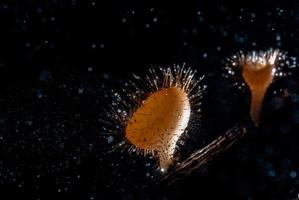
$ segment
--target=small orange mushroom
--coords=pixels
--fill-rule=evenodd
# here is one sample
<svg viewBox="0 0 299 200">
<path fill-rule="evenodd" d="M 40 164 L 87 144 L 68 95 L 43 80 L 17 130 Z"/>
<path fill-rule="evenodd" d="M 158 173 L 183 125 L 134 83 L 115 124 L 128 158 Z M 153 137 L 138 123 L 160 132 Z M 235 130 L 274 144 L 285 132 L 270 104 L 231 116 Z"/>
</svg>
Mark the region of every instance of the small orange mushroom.
<svg viewBox="0 0 299 200">
<path fill-rule="evenodd" d="M 171 163 L 177 142 L 179 138 L 184 132 L 188 124 L 190 117 L 190 103 L 186 92 L 182 89 L 178 87 L 169 87 L 171 88 L 166 88 L 151 94 L 133 114 L 127 124 L 125 131 L 125 136 L 132 144 L 140 149 L 148 151 L 148 150 L 157 152 L 159 156 L 161 171 L 166 170 Z"/>
<path fill-rule="evenodd" d="M 115 93 L 116 101 L 112 103 L 110 112 L 106 114 L 112 121 L 106 123 L 105 131 L 114 134 L 121 131 L 124 140 L 114 147 L 129 147 L 128 149 L 138 153 L 149 154 L 159 159 L 159 167 L 161 172 L 166 172 L 169 166 L 173 164 L 175 160 L 174 155 L 177 149 L 179 140 L 183 138 L 184 133 L 191 129 L 198 126 L 201 110 L 200 108 L 202 93 L 205 88 L 201 83 L 202 78 L 195 79 L 195 72 L 190 68 L 186 68 L 183 66 L 175 66 L 172 68 L 160 68 L 156 70 L 152 68 L 148 71 L 150 72 L 142 77 L 134 74 L 134 79 L 128 83 L 122 91 L 123 95 Z"/>
<path fill-rule="evenodd" d="M 263 102 L 264 97 L 268 87 L 272 82 L 275 75 L 276 68 L 275 63 L 278 53 L 278 51 L 275 51 L 270 54 L 264 54 L 260 57 L 252 58 L 251 57 L 244 61 L 242 71 L 242 75 L 244 80 L 248 86 L 251 92 L 251 96 L 250 115 L 252 120 L 257 127 L 260 122 L 260 114 Z"/>
<path fill-rule="evenodd" d="M 268 88 L 273 81 L 276 76 L 285 76 L 286 74 L 281 71 L 280 62 L 285 59 L 285 55 L 278 50 L 271 49 L 265 52 L 261 51 L 259 52 L 253 51 L 245 54 L 241 52 L 230 59 L 227 67 L 225 68 L 229 71 L 227 76 L 232 75 L 235 79 L 237 73 L 236 69 L 242 73 L 240 75 L 250 90 L 251 96 L 250 111 L 250 115 L 251 119 L 255 126 L 258 126 L 260 122 L 260 115 L 264 98 Z M 236 85 L 239 85 L 237 81 Z"/>
</svg>

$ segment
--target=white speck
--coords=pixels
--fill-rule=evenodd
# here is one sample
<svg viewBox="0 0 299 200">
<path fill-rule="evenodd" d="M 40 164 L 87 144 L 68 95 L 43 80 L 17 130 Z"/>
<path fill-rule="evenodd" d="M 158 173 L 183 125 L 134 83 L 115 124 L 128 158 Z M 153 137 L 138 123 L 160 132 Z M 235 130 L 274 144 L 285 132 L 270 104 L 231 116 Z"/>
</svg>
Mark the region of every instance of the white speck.
<svg viewBox="0 0 299 200">
<path fill-rule="evenodd" d="M 276 69 L 274 67 L 271 72 L 271 75 L 275 75 L 276 71 Z"/>
<path fill-rule="evenodd" d="M 84 88 L 79 88 L 78 91 L 79 94 L 82 94 L 84 90 Z"/>
<path fill-rule="evenodd" d="M 122 17 L 122 21 L 121 19 L 122 23 L 127 23 L 127 19 L 124 17 L 123 19 Z"/>
<path fill-rule="evenodd" d="M 37 8 L 37 13 L 42 13 L 42 8 L 38 7 L 40 8 Z"/>
<path fill-rule="evenodd" d="M 93 70 L 93 68 L 92 67 L 88 67 L 88 72 L 94 71 Z"/>
<path fill-rule="evenodd" d="M 292 171 L 290 174 L 290 175 L 292 178 L 296 178 L 297 174 L 295 171 Z"/>
<path fill-rule="evenodd" d="M 107 141 L 109 145 L 112 141 L 113 142 L 114 139 L 113 136 L 109 136 L 108 138 L 107 136 Z"/>
<path fill-rule="evenodd" d="M 278 15 L 281 16 L 283 14 L 284 10 L 282 9 L 277 8 L 278 12 Z"/>
<path fill-rule="evenodd" d="M 276 38 L 277 41 L 280 41 L 281 40 L 281 36 L 279 35 L 277 35 Z"/>
</svg>

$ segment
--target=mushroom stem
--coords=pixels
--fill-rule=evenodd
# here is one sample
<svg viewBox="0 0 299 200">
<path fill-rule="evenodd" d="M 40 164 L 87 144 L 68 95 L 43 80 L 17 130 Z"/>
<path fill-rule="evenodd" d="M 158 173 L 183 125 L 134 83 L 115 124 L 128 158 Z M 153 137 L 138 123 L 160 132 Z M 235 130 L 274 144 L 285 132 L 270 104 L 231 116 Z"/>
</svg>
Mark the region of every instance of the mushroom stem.
<svg viewBox="0 0 299 200">
<path fill-rule="evenodd" d="M 159 163 L 161 172 L 166 172 L 171 164 L 172 164 L 173 160 L 171 155 L 170 155 L 165 152 L 161 151 L 157 154 L 159 154 Z"/>
<path fill-rule="evenodd" d="M 260 121 L 260 116 L 263 103 L 263 101 L 267 88 L 258 88 L 260 89 L 252 90 L 251 91 L 251 98 L 250 113 L 251 119 L 256 127 L 259 125 Z"/>
</svg>

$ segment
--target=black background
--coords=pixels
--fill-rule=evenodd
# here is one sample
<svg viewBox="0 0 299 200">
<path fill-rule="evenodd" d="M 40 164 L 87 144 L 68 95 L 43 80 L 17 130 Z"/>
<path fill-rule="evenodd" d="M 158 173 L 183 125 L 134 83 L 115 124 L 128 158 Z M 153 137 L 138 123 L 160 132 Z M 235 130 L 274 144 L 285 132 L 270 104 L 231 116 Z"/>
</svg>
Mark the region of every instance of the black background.
<svg viewBox="0 0 299 200">
<path fill-rule="evenodd" d="M 298 56 L 299 1 L 259 1 L 258 3 L 238 1 L 225 2 L 221 1 L 137 1 L 71 0 L 33 1 L 33 0 L 6 1 L 0 0 L 0 168 L 0 199 L 112 199 L 265 199 L 295 199 L 299 191 L 298 135 L 299 109 L 298 72 L 293 68 L 293 75 L 277 81 L 270 87 L 264 103 L 261 126 L 257 128 L 250 128 L 247 135 L 227 152 L 221 155 L 205 168 L 197 171 L 170 186 L 162 184 L 152 184 L 145 188 L 140 188 L 152 181 L 145 175 L 154 173 L 154 167 L 146 167 L 145 163 L 155 164 L 155 160 L 124 152 L 106 153 L 111 149 L 110 137 L 104 134 L 102 120 L 112 99 L 113 90 L 120 90 L 124 80 L 128 80 L 133 72 L 141 73 L 147 70 L 149 66 L 168 66 L 185 63 L 198 71 L 199 76 L 205 74 L 205 83 L 209 86 L 204 98 L 201 130 L 193 134 L 181 149 L 183 155 L 198 149 L 235 124 L 244 121 L 251 127 L 248 116 L 250 94 L 246 88 L 242 91 L 232 87 L 232 81 L 222 78 L 225 57 L 242 50 L 265 50 L 271 47 L 286 51 L 293 56 Z M 120 140 L 119 136 L 113 136 L 113 142 Z"/>
</svg>

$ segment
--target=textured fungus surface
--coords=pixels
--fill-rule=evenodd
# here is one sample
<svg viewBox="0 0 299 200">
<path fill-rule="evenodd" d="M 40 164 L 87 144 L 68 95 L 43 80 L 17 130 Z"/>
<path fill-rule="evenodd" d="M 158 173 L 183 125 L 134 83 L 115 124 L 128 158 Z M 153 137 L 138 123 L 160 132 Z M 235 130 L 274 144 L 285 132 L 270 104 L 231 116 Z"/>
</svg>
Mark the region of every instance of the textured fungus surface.
<svg viewBox="0 0 299 200">
<path fill-rule="evenodd" d="M 190 115 L 190 105 L 188 97 L 186 93 L 183 89 L 175 87 L 166 88 L 151 94 L 133 114 L 128 123 L 125 132 L 125 137 L 135 146 L 143 150 L 150 151 L 156 151 L 159 155 L 161 171 L 166 170 L 171 162 L 177 141 L 187 127 Z"/>
</svg>

